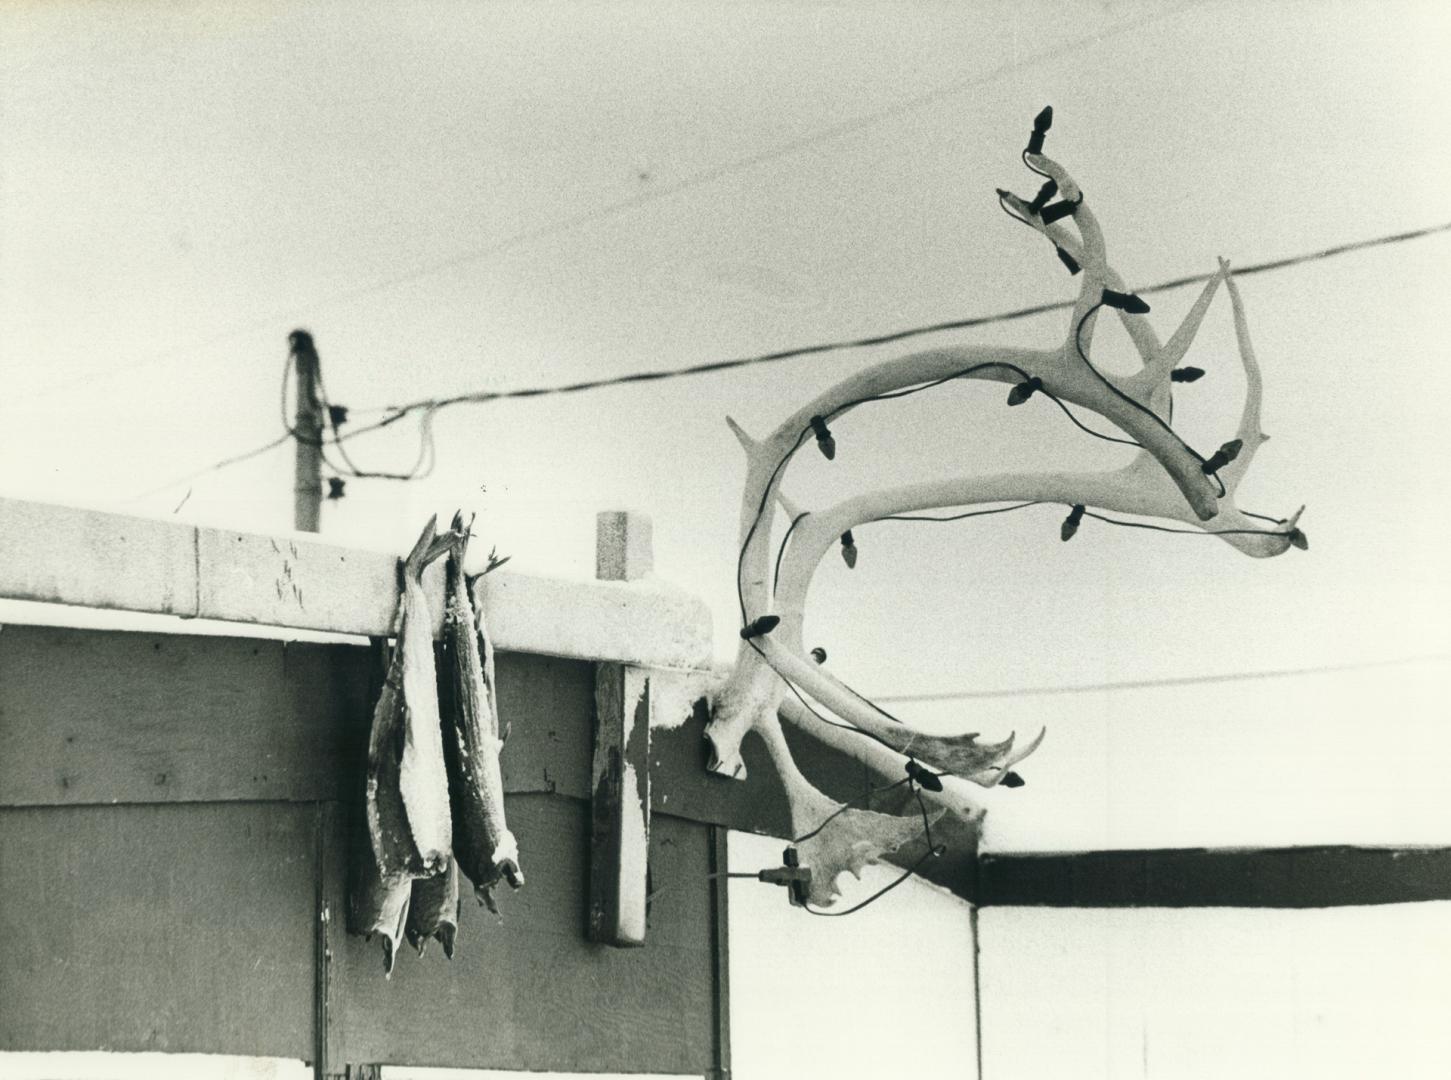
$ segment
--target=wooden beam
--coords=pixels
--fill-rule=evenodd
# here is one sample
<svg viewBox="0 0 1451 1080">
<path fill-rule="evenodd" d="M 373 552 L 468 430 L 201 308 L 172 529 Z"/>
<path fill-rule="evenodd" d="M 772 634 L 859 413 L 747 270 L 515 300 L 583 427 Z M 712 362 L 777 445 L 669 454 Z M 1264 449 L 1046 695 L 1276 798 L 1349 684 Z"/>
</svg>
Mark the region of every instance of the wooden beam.
<svg viewBox="0 0 1451 1080">
<path fill-rule="evenodd" d="M 978 905 L 1077 907 L 1219 907 L 1308 908 L 1412 902 L 1451 899 L 1451 847 L 1381 847 L 1313 846 L 1257 850 L 1223 849 L 1174 849 L 1107 851 L 1061 854 L 984 854 L 979 861 Z"/>
<path fill-rule="evenodd" d="M 314 803 L 314 919 L 315 929 L 313 963 L 314 978 L 313 1043 L 312 1066 L 315 1080 L 329 1080 L 337 1074 L 331 1069 L 336 1057 L 333 1047 L 336 1035 L 333 1013 L 332 940 L 335 934 L 341 934 L 343 911 L 335 907 L 329 886 L 333 870 L 331 863 L 342 855 L 331 839 L 339 832 L 339 810 L 338 803 Z"/>
<path fill-rule="evenodd" d="M 268 536 L 0 498 L 0 598 L 36 601 L 369 636 L 390 634 L 397 601 L 396 557 L 387 554 L 331 546 L 291 535 Z M 483 598 L 497 649 L 679 670 L 706 667 L 712 658 L 709 612 L 700 599 L 653 582 L 643 587 L 622 581 L 563 581 L 499 571 L 484 579 Z M 424 575 L 439 629 L 442 617 L 442 562 Z"/>
<path fill-rule="evenodd" d="M 640 946 L 645 944 L 649 878 L 651 686 L 649 674 L 640 668 L 613 663 L 596 664 L 595 706 L 592 733 L 591 836 L 587 936 L 591 942 L 619 947 Z M 638 514 L 611 512 L 597 515 L 597 576 L 612 580 L 629 580 L 652 571 L 650 519 Z"/>
<path fill-rule="evenodd" d="M 597 665 L 596 713 L 593 736 L 593 782 L 591 792 L 590 894 L 587 927 L 588 939 L 595 943 L 623 947 L 645 945 L 650 819 L 650 684 L 648 674 L 639 668 L 604 663 Z"/>
</svg>

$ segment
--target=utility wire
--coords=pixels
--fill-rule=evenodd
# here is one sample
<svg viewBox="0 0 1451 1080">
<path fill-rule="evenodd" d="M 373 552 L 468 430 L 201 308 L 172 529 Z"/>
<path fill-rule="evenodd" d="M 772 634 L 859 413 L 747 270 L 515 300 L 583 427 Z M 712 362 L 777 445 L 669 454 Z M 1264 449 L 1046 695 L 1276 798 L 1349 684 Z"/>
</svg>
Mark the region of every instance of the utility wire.
<svg viewBox="0 0 1451 1080">
<path fill-rule="evenodd" d="M 920 336 L 1016 320 L 1049 312 L 1074 309 L 1076 300 L 1040 304 L 990 315 L 947 321 L 875 335 L 792 348 L 756 355 L 677 368 L 646 371 L 551 386 L 502 391 L 481 391 L 444 398 L 423 399 L 395 407 L 391 414 L 371 424 L 349 431 L 343 438 L 350 439 L 390 425 L 419 410 L 443 408 L 458 404 L 481 404 L 495 401 L 582 392 L 614 386 L 693 376 L 836 351 L 883 345 Z M 1435 226 L 1335 246 L 1290 257 L 1256 263 L 1232 271 L 1238 278 L 1346 254 L 1352 252 L 1416 239 L 1451 230 L 1451 221 Z M 1177 278 L 1135 290 L 1139 294 L 1165 291 L 1209 280 L 1214 274 L 1200 274 Z"/>
<path fill-rule="evenodd" d="M 480 392 L 439 399 L 426 399 L 388 408 L 382 419 L 340 434 L 335 432 L 330 444 L 355 438 L 390 425 L 417 411 L 433 411 L 461 403 L 481 404 L 496 401 L 581 392 L 608 387 L 694 376 L 831 352 L 887 344 L 929 334 L 1017 320 L 1049 312 L 1073 309 L 1075 300 L 1034 305 L 995 314 L 948 321 L 876 335 L 788 349 L 757 355 L 678 368 L 636 373 L 555 386 L 495 392 Z M 1278 270 L 1381 246 L 1396 244 L 1451 231 L 1451 221 L 1441 224 L 1338 245 L 1298 255 L 1248 265 L 1232 270 L 1236 278 Z M 279 446 L 292 437 L 288 434 L 248 451 L 236 454 L 126 499 L 133 502 L 250 459 Z M 1200 274 L 1176 278 L 1136 289 L 1139 295 L 1166 291 L 1208 281 L 1212 274 Z"/>
<path fill-rule="evenodd" d="M 248 451 L 226 458 L 188 474 L 179 477 L 130 497 L 122 501 L 130 503 L 154 495 L 209 474 L 259 456 L 292 440 L 292 432 L 285 432 L 272 441 Z"/>
<path fill-rule="evenodd" d="M 1244 681 L 1357 671 L 1429 663 L 1443 663 L 1451 661 L 1451 654 L 1442 653 L 1394 659 L 1276 670 L 1254 671 L 1064 686 L 994 690 L 965 690 L 922 694 L 877 696 L 876 701 L 898 703 L 928 702 L 1079 694 Z"/>
</svg>

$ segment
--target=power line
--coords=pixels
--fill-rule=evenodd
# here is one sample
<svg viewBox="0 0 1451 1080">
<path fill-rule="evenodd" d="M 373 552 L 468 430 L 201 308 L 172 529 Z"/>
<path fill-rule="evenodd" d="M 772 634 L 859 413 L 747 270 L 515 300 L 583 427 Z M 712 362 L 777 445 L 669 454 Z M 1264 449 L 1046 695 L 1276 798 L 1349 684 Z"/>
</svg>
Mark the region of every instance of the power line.
<svg viewBox="0 0 1451 1080">
<path fill-rule="evenodd" d="M 441 399 L 424 399 L 395 407 L 388 417 L 342 435 L 341 439 L 350 439 L 388 426 L 421 409 L 435 410 L 459 404 L 480 404 L 494 401 L 574 393 L 621 385 L 708 374 L 743 367 L 836 351 L 883 345 L 925 335 L 1021 319 L 1049 312 L 1072 309 L 1077 301 L 1058 301 L 1011 310 L 998 314 L 953 320 L 865 337 L 791 348 L 759 355 L 676 368 L 632 373 L 552 386 L 503 391 L 474 392 Z M 1403 242 L 1451 230 L 1451 221 L 1434 226 L 1335 246 L 1290 257 L 1257 263 L 1232 271 L 1237 278 L 1320 260 L 1374 247 Z M 1210 280 L 1212 273 L 1177 278 L 1139 289 L 1139 293 L 1160 292 Z"/>
<path fill-rule="evenodd" d="M 272 441 L 248 451 L 220 460 L 210 465 L 127 498 L 124 502 L 134 502 L 236 464 L 249 460 L 278 447 L 291 440 L 292 436 L 290 430 Z"/>
<path fill-rule="evenodd" d="M 1379 668 L 1451 661 L 1451 654 L 1444 653 L 1377 661 L 1371 661 L 1277 670 L 1241 672 L 1064 686 L 997 690 L 969 690 L 910 695 L 884 695 L 876 697 L 877 701 L 896 703 L 931 702 L 981 699 L 1078 694 L 1258 680 L 1375 669 Z"/>
<path fill-rule="evenodd" d="M 679 368 L 648 371 L 560 385 L 506 391 L 470 393 L 442 399 L 425 399 L 398 406 L 390 406 L 382 419 L 344 433 L 334 432 L 334 438 L 326 441 L 330 446 L 386 427 L 421 409 L 430 414 L 449 406 L 582 392 L 609 387 L 702 375 L 830 352 L 888 344 L 924 335 L 1011 321 L 1074 307 L 1074 301 L 1061 301 L 1029 306 L 1000 313 L 943 322 L 865 337 L 793 348 L 758 355 Z M 1251 264 L 1233 271 L 1236 277 L 1244 277 L 1451 231 L 1451 221 L 1441 224 L 1338 245 L 1288 257 Z M 129 503 L 257 456 L 282 444 L 293 436 L 290 431 L 267 444 L 227 458 L 131 497 Z M 1161 292 L 1206 281 L 1213 275 L 1201 274 L 1173 279 L 1137 289 L 1138 294 Z"/>
</svg>

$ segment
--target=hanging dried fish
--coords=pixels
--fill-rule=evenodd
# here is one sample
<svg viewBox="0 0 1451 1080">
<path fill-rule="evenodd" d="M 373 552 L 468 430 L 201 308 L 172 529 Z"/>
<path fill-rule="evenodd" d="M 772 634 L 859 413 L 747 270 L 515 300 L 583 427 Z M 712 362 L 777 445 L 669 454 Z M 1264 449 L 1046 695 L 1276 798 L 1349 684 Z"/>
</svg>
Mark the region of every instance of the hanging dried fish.
<svg viewBox="0 0 1451 1080">
<path fill-rule="evenodd" d="M 403 938 L 410 905 L 412 882 L 407 875 L 396 875 L 387 879 L 383 877 L 363 815 L 356 815 L 349 830 L 348 930 L 371 939 L 374 933 L 382 934 L 384 946 L 385 975 L 391 975 L 400 942 Z M 376 683 L 371 689 L 390 694 L 384 680 L 391 669 L 390 653 L 386 637 L 373 641 L 373 659 Z M 360 781 L 358 795 L 363 797 L 363 785 Z"/>
<path fill-rule="evenodd" d="M 454 859 L 450 858 L 442 872 L 432 877 L 415 879 L 411 884 L 411 903 L 407 912 L 406 933 L 409 943 L 423 955 L 428 939 L 435 937 L 440 939 L 446 958 L 453 958 L 459 919 L 460 902 L 458 868 Z"/>
<path fill-rule="evenodd" d="M 451 823 L 439 715 L 431 615 L 420 579 L 426 566 L 447 551 L 456 538 L 453 533 L 436 536 L 436 516 L 431 518 L 402 568 L 399 638 L 373 718 L 368 751 L 366 801 L 369 832 L 381 879 L 390 884 L 396 879 L 432 875 L 443 868 L 451 846 Z"/>
<path fill-rule="evenodd" d="M 487 635 L 481 604 L 474 601 L 462 567 L 469 534 L 459 513 L 453 520 L 455 539 L 446 568 L 446 598 L 444 646 L 448 669 L 445 679 L 445 757 L 449 773 L 454 834 L 454 853 L 461 870 L 471 879 L 478 899 L 496 912 L 492 889 L 502 878 L 515 890 L 523 885 L 516 839 L 506 826 L 499 754 L 502 747 L 494 685 L 493 651 Z M 502 562 L 491 557 L 490 570 Z"/>
<path fill-rule="evenodd" d="M 384 946 L 385 976 L 391 976 L 400 942 L 409 923 L 413 880 L 407 877 L 399 877 L 388 880 L 382 878 L 372 858 L 364 858 L 361 862 L 361 873 L 354 879 L 349 895 L 349 931 L 370 938 L 375 933 L 381 934 Z M 451 954 L 451 936 L 447 947 Z"/>
</svg>

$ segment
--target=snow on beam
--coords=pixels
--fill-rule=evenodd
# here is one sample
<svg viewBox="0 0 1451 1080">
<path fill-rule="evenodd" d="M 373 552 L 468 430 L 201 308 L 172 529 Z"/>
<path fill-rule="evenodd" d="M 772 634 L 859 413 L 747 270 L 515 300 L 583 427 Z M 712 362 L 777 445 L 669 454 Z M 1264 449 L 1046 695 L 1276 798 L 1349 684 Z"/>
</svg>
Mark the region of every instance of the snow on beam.
<svg viewBox="0 0 1451 1080">
<path fill-rule="evenodd" d="M 337 547 L 289 535 L 265 536 L 0 497 L 0 598 L 24 600 L 379 637 L 390 634 L 397 601 L 396 556 Z M 659 583 L 565 581 L 500 571 L 485 577 L 483 595 L 496 647 L 507 651 L 620 662 L 656 668 L 696 669 L 711 663 L 710 617 L 701 600 Z M 424 575 L 425 588 L 438 595 L 431 609 L 443 617 L 441 564 Z"/>
</svg>

